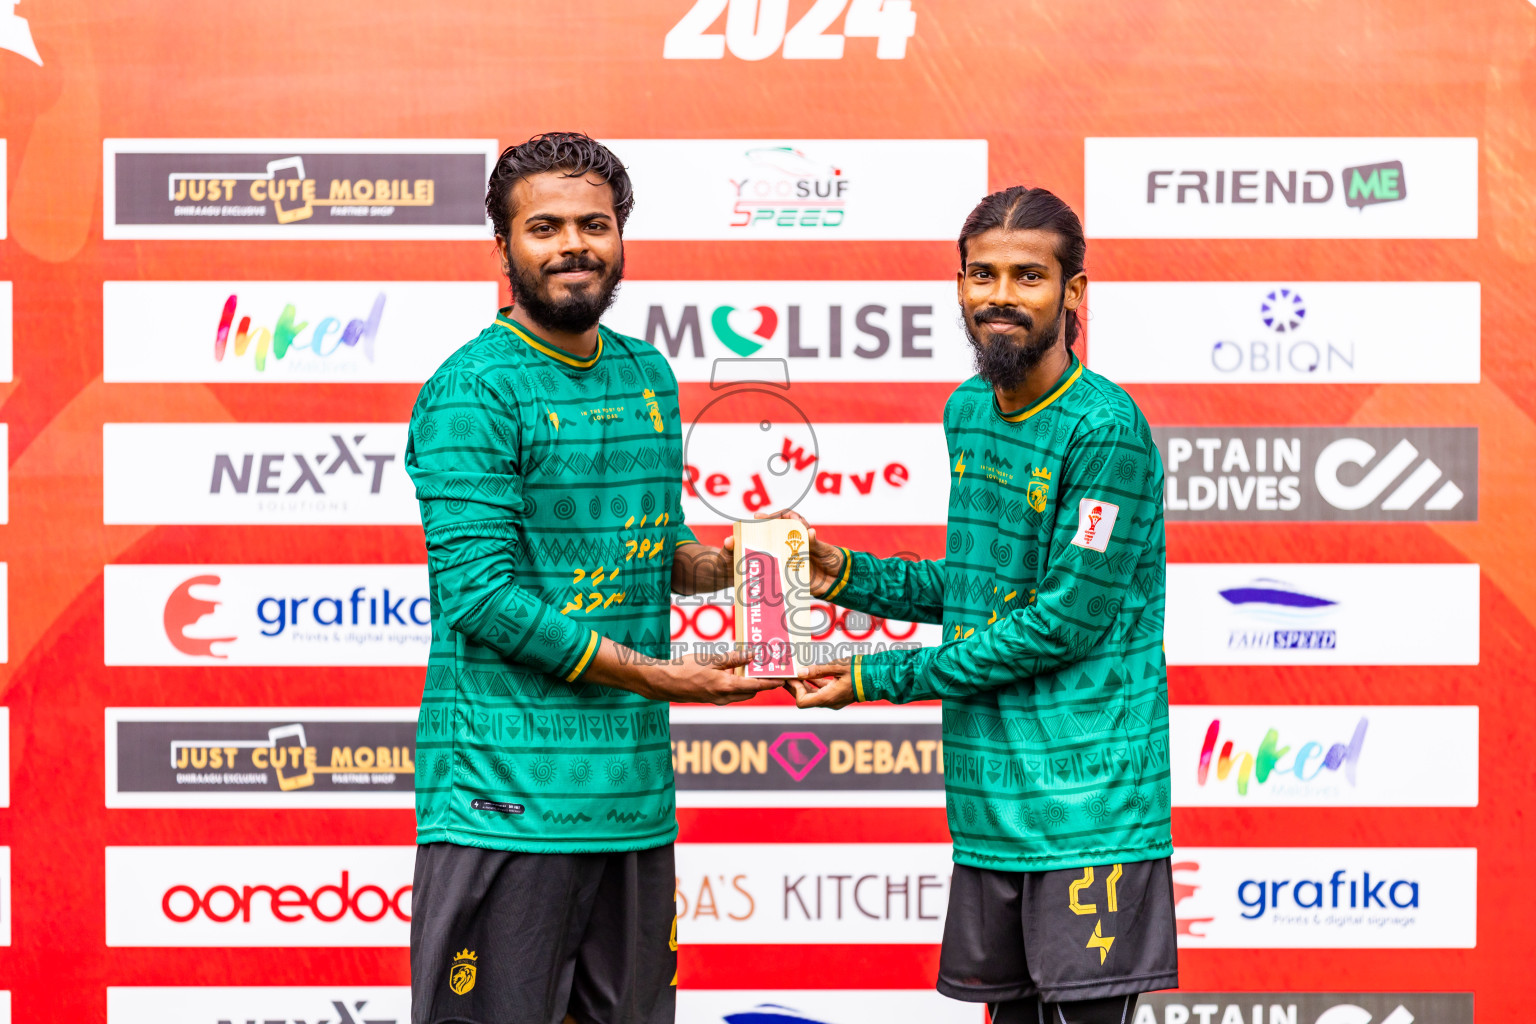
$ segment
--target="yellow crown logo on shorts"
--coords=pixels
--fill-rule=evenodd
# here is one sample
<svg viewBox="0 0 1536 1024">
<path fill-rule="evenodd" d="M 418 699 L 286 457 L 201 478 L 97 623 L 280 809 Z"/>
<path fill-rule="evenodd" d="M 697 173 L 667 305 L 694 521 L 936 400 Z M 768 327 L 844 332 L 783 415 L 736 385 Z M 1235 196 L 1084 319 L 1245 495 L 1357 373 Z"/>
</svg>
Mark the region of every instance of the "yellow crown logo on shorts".
<svg viewBox="0 0 1536 1024">
<path fill-rule="evenodd" d="M 477 976 L 476 953 L 465 948 L 454 956 L 448 980 L 450 989 L 455 995 L 464 995 L 473 989 Z"/>
</svg>

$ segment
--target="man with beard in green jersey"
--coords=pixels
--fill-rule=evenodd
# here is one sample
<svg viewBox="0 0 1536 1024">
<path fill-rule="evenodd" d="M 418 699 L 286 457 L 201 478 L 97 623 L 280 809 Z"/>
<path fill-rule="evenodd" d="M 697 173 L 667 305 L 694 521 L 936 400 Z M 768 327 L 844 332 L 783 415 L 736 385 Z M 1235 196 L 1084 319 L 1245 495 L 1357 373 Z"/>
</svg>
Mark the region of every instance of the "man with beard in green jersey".
<svg viewBox="0 0 1536 1024">
<path fill-rule="evenodd" d="M 1121 1024 L 1131 1019 L 1138 993 L 1178 985 L 1172 888 L 1166 667 L 1162 648 L 1165 584 L 1162 465 L 1145 418 L 1124 390 L 1084 367 L 1073 352 L 1086 285 L 1084 236 L 1078 216 L 1046 190 L 1015 187 L 987 196 L 968 217 L 959 238 L 958 298 L 978 371 L 955 391 L 944 409 L 951 482 L 945 559 L 936 562 L 881 558 L 832 546 L 813 534 L 813 590 L 824 599 L 874 615 L 943 624 L 941 646 L 877 652 L 810 669 L 795 685 L 799 706 L 840 708 L 853 701 L 942 699 L 947 806 L 956 859 L 937 987 L 952 998 L 990 1003 L 994 1024 Z"/>
<path fill-rule="evenodd" d="M 433 636 L 418 728 L 416 791 L 418 825 L 411 940 L 413 1024 L 671 1024 L 675 1011 L 674 790 L 669 741 L 669 701 L 734 702 L 781 683 L 731 674 L 746 656 L 670 658 L 670 593 L 711 592 L 731 582 L 731 565 L 721 551 L 698 544 L 683 522 L 681 433 L 676 381 L 665 359 L 650 346 L 599 326 L 623 274 L 622 228 L 633 203 L 629 178 L 614 154 L 584 135 L 551 132 L 504 151 L 490 177 L 486 203 L 515 303 L 443 364 L 422 389 L 411 419 L 406 465 L 417 487 L 428 553 Z"/>
</svg>

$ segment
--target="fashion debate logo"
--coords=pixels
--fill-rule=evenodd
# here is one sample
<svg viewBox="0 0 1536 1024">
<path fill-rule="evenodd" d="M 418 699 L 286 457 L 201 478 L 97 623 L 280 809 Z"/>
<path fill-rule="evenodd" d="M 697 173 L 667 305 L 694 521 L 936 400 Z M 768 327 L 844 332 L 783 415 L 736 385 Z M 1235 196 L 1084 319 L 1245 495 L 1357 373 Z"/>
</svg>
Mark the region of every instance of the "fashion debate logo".
<svg viewBox="0 0 1536 1024">
<path fill-rule="evenodd" d="M 278 808 L 295 806 L 332 808 L 413 806 L 417 708 L 106 708 L 106 807 Z"/>
<path fill-rule="evenodd" d="M 1479 659 L 1479 567 L 1474 564 L 1213 564 L 1169 563 L 1167 581 L 1166 655 L 1170 664 L 1240 665 L 1476 665 Z"/>
<path fill-rule="evenodd" d="M 1095 282 L 1091 291 L 1092 337 L 1089 365 L 1112 379 L 1130 383 L 1477 383 L 1480 379 L 1480 284 L 1474 282 L 1121 282 Z M 1150 308 L 1178 309 L 1177 317 L 1146 317 Z"/>
<path fill-rule="evenodd" d="M 677 1024 L 863 1024 L 874 1019 L 889 1024 L 984 1024 L 984 1007 L 951 999 L 931 990 L 903 989 L 875 990 L 707 990 L 684 988 L 677 991 Z"/>
<path fill-rule="evenodd" d="M 105 139 L 104 144 L 105 239 L 260 239 L 322 237 L 336 239 L 485 239 L 489 230 L 483 206 L 484 185 L 499 151 L 495 140 L 439 140 Z"/>
<path fill-rule="evenodd" d="M 845 38 L 876 38 L 875 57 L 881 60 L 900 60 L 906 56 L 907 40 L 915 34 L 917 17 L 908 0 L 819 0 L 793 26 L 789 26 L 787 0 L 697 0 L 665 36 L 662 58 L 672 60 L 722 60 L 727 49 L 739 60 L 759 61 L 779 52 L 785 60 L 836 60 L 845 57 Z M 828 31 L 847 10 L 841 34 Z M 708 32 L 725 14 L 724 34 Z"/>
<path fill-rule="evenodd" d="M 676 847 L 678 936 L 682 943 L 769 944 L 938 944 L 942 935 L 952 864 L 952 849 L 947 843 L 747 844 L 679 843 Z"/>
<path fill-rule="evenodd" d="M 974 196 L 987 192 L 986 140 L 945 139 L 915 140 L 707 140 L 621 139 L 604 141 L 624 161 L 637 193 L 648 197 L 626 224 L 625 237 L 634 240 L 724 240 L 746 238 L 861 240 L 952 240 L 955 224 L 962 222 Z"/>
<path fill-rule="evenodd" d="M 970 347 L 951 312 L 954 302 L 954 282 L 628 281 L 605 322 L 619 332 L 644 340 L 666 354 L 681 381 L 710 381 L 716 358 L 785 358 L 793 381 L 961 381 L 971 375 Z"/>
<path fill-rule="evenodd" d="M 1478 802 L 1479 719 L 1477 706 L 1230 706 L 1172 705 L 1169 713 L 1174 806 L 1288 806 L 1311 807 L 1414 806 L 1476 806 Z"/>
<path fill-rule="evenodd" d="M 1478 171 L 1476 138 L 1089 138 L 1085 140 L 1085 228 L 1090 237 L 1121 238 L 1477 238 Z"/>
<path fill-rule="evenodd" d="M 761 807 L 862 806 L 943 807 L 944 751 L 939 711 L 933 708 L 866 708 L 851 716 L 767 708 L 732 714 L 715 708 L 673 708 L 671 714 L 671 750 L 679 807 Z"/>
<path fill-rule="evenodd" d="M 1144 993 L 1139 996 L 1134 1017 L 1125 1024 L 1341 1024 L 1474 1024 L 1472 993 L 1308 993 L 1286 992 L 1176 992 L 1166 993 Z"/>
<path fill-rule="evenodd" d="M 940 424 L 818 423 L 814 428 L 782 398 L 784 416 L 757 414 L 751 396 L 762 392 L 729 392 L 709 404 L 694 418 L 685 437 L 683 507 L 690 522 L 710 522 L 725 514 L 749 519 L 754 512 L 797 507 L 811 522 L 835 524 L 945 523 L 947 515 L 948 455 Z"/>
<path fill-rule="evenodd" d="M 104 570 L 105 663 L 109 665 L 424 665 L 430 640 L 430 604 L 426 569 L 424 565 L 307 564 L 299 565 L 107 565 Z"/>
<path fill-rule="evenodd" d="M 1478 430 L 1471 427 L 1168 427 L 1152 428 L 1165 466 L 1165 510 L 1169 520 L 1290 521 L 1347 520 L 1476 520 L 1478 516 Z"/>
<path fill-rule="evenodd" d="M 414 847 L 370 846 L 169 847 L 113 846 L 106 847 L 106 941 L 108 946 L 408 946 Z"/>
<path fill-rule="evenodd" d="M 462 343 L 476 336 L 496 310 L 495 282 L 289 282 L 108 281 L 103 284 L 103 378 L 108 382 L 422 382 Z"/>
<path fill-rule="evenodd" d="M 118 987 L 107 987 L 107 1024 L 244 1024 L 249 1021 L 260 1021 L 264 1024 L 408 1024 L 410 1017 L 410 987 L 400 986 Z"/>
<path fill-rule="evenodd" d="M 1180 848 L 1172 856 L 1179 946 L 1191 948 L 1467 948 L 1476 946 L 1477 849 L 1467 848 Z"/>
<path fill-rule="evenodd" d="M 104 523 L 111 524 L 419 524 L 419 512 L 403 460 L 407 431 L 406 424 L 256 423 L 108 423 L 103 426 Z"/>
</svg>

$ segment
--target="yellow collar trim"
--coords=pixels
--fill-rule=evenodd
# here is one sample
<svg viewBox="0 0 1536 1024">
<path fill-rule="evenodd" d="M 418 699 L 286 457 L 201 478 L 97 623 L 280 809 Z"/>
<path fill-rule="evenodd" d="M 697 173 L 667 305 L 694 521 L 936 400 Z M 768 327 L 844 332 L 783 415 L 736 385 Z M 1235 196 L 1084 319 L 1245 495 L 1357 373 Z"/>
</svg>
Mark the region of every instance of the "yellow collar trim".
<svg viewBox="0 0 1536 1024">
<path fill-rule="evenodd" d="M 509 321 L 498 316 L 495 322 L 499 325 L 506 327 L 534 349 L 565 364 L 581 369 L 587 369 L 594 366 L 603 353 L 603 340 L 601 332 L 599 332 L 596 349 L 588 360 L 580 360 L 559 349 L 546 345 L 527 334 Z"/>
<path fill-rule="evenodd" d="M 1011 414 L 999 414 L 1006 422 L 1021 422 L 1041 411 L 1056 400 L 1080 378 L 1084 368 L 1080 362 L 1077 368 L 1064 383 L 1048 396 L 1033 406 L 1017 413 Z"/>
</svg>

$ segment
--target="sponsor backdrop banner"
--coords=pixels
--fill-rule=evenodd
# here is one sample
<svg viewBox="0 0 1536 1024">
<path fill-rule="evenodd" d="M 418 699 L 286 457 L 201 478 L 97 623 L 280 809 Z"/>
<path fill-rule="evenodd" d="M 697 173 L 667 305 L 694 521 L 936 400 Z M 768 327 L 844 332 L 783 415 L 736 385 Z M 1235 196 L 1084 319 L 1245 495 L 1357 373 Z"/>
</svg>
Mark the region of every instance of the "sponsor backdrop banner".
<svg viewBox="0 0 1536 1024">
<path fill-rule="evenodd" d="M 720 543 L 730 520 L 794 505 L 828 541 L 885 556 L 943 559 L 950 483 L 961 471 L 941 429 L 947 398 L 974 361 L 955 303 L 958 232 L 979 197 L 1013 183 L 1049 187 L 1083 215 L 1088 235 L 1084 363 L 1128 390 L 1150 422 L 1165 470 L 1171 791 L 1183 991 L 1146 999 L 1134 1024 L 1432 1023 L 1521 1020 L 1530 1000 L 1518 966 L 1536 944 L 1536 923 L 1513 899 L 1536 843 L 1532 655 L 1536 648 L 1536 307 L 1526 300 L 1536 259 L 1536 7 L 1529 3 L 1153 4 L 979 4 L 957 0 L 681 0 L 415 5 L 391 17 L 353 0 L 296 22 L 260 5 L 223 4 L 213 22 L 165 0 L 104 12 L 61 0 L 23 0 L 0 17 L 0 769 L 0 986 L 20 1020 L 405 1024 L 417 725 L 430 616 L 418 505 L 403 463 L 419 385 L 510 302 L 484 204 L 485 178 L 502 148 L 543 130 L 577 129 L 612 142 L 635 186 L 622 285 L 605 322 L 664 354 L 680 382 L 685 518 L 704 543 Z M 800 715 L 776 690 L 743 707 L 676 707 L 670 740 L 678 803 L 679 1019 L 711 1024 L 981 1021 L 932 993 L 951 868 L 939 704 Z M 817 603 L 830 654 L 941 641 L 940 628 Z M 719 645 L 731 634 L 728 594 L 674 599 L 671 642 Z"/>
</svg>

